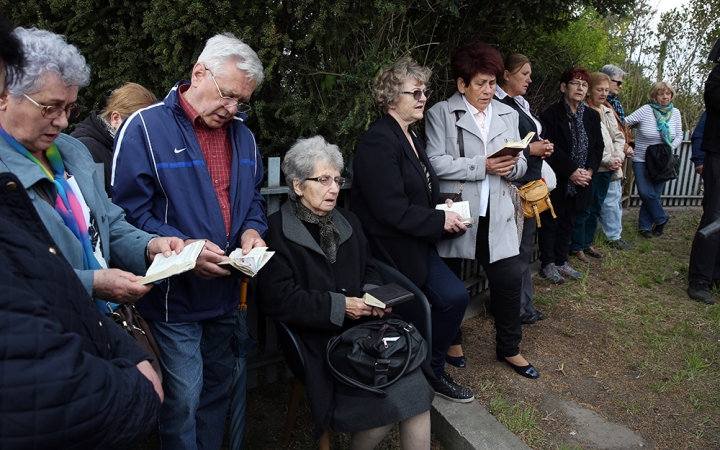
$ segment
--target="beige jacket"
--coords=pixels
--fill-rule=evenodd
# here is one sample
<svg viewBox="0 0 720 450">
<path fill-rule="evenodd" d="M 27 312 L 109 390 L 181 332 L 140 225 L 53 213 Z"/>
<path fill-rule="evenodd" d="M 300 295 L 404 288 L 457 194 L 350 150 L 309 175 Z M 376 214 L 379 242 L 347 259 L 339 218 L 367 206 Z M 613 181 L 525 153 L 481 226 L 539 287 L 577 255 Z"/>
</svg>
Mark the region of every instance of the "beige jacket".
<svg viewBox="0 0 720 450">
<path fill-rule="evenodd" d="M 600 166 L 597 172 L 606 172 L 610 170 L 608 168 L 617 157 L 620 161 L 624 161 L 625 157 L 624 148 L 625 150 L 625 138 L 623 134 L 618 128 L 617 121 L 613 110 L 605 105 L 600 105 L 600 109 L 594 108 L 600 113 L 601 119 L 601 126 L 604 148 Z"/>
</svg>

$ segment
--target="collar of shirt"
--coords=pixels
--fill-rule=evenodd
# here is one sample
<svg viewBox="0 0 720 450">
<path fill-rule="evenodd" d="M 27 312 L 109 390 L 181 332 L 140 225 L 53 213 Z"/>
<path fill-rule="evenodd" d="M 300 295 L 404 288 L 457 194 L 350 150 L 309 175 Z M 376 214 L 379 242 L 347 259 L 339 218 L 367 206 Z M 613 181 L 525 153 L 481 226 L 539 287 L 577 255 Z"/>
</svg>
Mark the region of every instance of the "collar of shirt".
<svg viewBox="0 0 720 450">
<path fill-rule="evenodd" d="M 502 100 L 503 99 L 509 95 L 501 88 L 499 84 L 497 84 L 496 87 L 495 96 Z"/>
<path fill-rule="evenodd" d="M 484 113 L 484 117 L 480 118 L 479 115 L 480 111 L 469 103 L 466 98 L 464 94 L 462 96 L 464 101 L 466 105 L 467 111 L 472 114 L 484 140 L 487 140 L 487 130 L 489 130 L 492 114 L 492 102 L 488 104 L 488 107 L 481 113 Z M 484 123 L 484 128 L 480 127 L 480 123 Z"/>
<path fill-rule="evenodd" d="M 200 115 L 182 94 L 188 90 L 192 86 L 189 84 L 185 84 L 178 87 L 178 92 L 179 104 L 190 120 L 194 128 L 203 128 L 209 130 L 214 129 L 207 125 Z M 232 123 L 232 119 L 224 123 L 221 128 L 225 129 Z"/>
</svg>

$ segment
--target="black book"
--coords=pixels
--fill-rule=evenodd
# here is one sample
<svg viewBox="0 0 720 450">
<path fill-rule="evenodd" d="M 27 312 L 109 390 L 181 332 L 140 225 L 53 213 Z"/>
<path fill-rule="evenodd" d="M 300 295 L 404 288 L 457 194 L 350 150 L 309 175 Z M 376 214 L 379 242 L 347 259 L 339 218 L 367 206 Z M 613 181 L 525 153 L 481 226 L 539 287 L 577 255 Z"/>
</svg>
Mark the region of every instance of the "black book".
<svg viewBox="0 0 720 450">
<path fill-rule="evenodd" d="M 391 283 L 386 285 L 374 288 L 367 291 L 365 297 L 365 303 L 368 305 L 384 309 L 405 302 L 414 298 L 414 294 L 395 283 Z"/>
</svg>

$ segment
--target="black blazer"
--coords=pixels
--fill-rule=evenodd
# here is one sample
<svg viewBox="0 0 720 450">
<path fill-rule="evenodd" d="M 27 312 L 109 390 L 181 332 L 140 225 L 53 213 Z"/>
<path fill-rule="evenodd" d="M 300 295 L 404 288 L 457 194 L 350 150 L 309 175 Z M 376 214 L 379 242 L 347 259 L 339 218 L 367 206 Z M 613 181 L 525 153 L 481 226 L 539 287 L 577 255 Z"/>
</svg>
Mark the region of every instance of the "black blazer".
<svg viewBox="0 0 720 450">
<path fill-rule="evenodd" d="M 358 216 L 371 246 L 373 256 L 395 267 L 418 286 L 423 286 L 427 273 L 427 256 L 428 246 L 433 246 L 440 240 L 444 227 L 445 213 L 435 209 L 439 191 L 438 178 L 426 155 L 423 142 L 412 132 L 413 142 L 420 159 L 415 154 L 400 125 L 391 115 L 383 114 L 361 138 L 353 162 L 353 179 L 351 193 L 350 209 Z M 430 184 L 420 162 L 424 164 L 430 176 Z"/>
<path fill-rule="evenodd" d="M 707 114 L 703 138 L 701 145 L 701 149 L 706 152 L 711 152 L 720 153 L 720 64 L 716 64 L 706 80 L 704 96 Z"/>
<path fill-rule="evenodd" d="M 576 186 L 577 192 L 574 198 L 567 198 L 567 182 L 569 178 L 578 168 L 577 164 L 571 158 L 572 145 L 571 120 L 560 100 L 543 112 L 540 117 L 544 130 L 544 138 L 550 140 L 554 145 L 554 151 L 552 156 L 546 160 L 556 174 L 557 180 L 557 187 L 551 193 L 551 199 L 556 213 L 564 212 L 565 204 L 572 205 L 579 210 L 589 206 L 592 202 L 592 192 L 591 185 L 584 187 Z M 588 155 L 585 169 L 592 169 L 593 175 L 597 173 L 602 157 L 604 146 L 601 129 L 600 114 L 586 105 L 583 117 L 583 121 L 588 139 Z"/>
<path fill-rule="evenodd" d="M 535 142 L 540 140 L 540 136 L 538 132 L 537 127 L 532 117 L 528 115 L 524 109 L 510 96 L 506 95 L 503 99 L 499 99 L 496 95 L 495 97 L 497 100 L 509 106 L 518 112 L 519 120 L 519 126 L 518 126 L 520 138 L 524 138 L 529 132 L 536 132 L 530 142 Z M 542 178 L 542 158 L 537 156 L 530 155 L 530 147 L 528 146 L 524 151 L 527 163 L 527 169 L 523 177 L 516 179 L 514 183 L 519 186 L 538 179 Z"/>
</svg>

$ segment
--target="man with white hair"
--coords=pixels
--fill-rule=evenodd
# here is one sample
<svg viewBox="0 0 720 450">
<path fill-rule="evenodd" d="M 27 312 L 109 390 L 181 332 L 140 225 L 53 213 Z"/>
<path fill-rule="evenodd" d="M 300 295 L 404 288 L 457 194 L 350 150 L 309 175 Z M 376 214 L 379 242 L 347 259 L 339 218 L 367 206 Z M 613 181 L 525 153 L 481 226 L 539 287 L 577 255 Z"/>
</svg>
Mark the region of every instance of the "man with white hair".
<svg viewBox="0 0 720 450">
<path fill-rule="evenodd" d="M 622 179 L 617 179 L 609 183 L 608 192 L 601 209 L 599 219 L 602 228 L 612 247 L 621 250 L 628 250 L 634 248 L 621 237 L 622 229 Z M 632 157 L 634 144 L 633 140 L 625 123 L 625 115 L 623 107 L 618 98 L 618 94 L 622 86 L 622 82 L 625 72 L 617 66 L 606 64 L 600 71 L 608 75 L 611 80 L 609 88 L 609 93 L 604 104 L 615 111 L 618 127 L 625 137 L 625 152 L 626 158 Z"/>
<path fill-rule="evenodd" d="M 136 306 L 148 321 L 162 352 L 163 387 L 166 395 L 159 419 L 161 447 L 171 449 L 219 449 L 223 439 L 233 367 L 233 349 L 239 358 L 252 346 L 243 314 L 238 314 L 239 280 L 229 277 L 230 273 L 218 265 L 235 248 L 242 247 L 244 253 L 265 244 L 262 237 L 267 229 L 263 198 L 260 193 L 263 176 L 262 160 L 253 135 L 246 125 L 249 98 L 263 79 L 263 67 L 257 55 L 248 45 L 227 32 L 210 38 L 192 70 L 191 80 L 178 82 L 162 102 L 140 110 L 128 118 L 117 135 L 112 176 L 113 200 L 125 209 L 129 221 L 143 229 L 163 236 L 198 237 L 208 240 L 193 272 L 169 278 L 156 285 Z M 232 407 L 244 411 L 245 364 L 241 357 L 236 387 L 238 405 Z M 233 438 L 241 440 L 244 421 L 240 418 L 241 423 Z M 238 330 L 231 345 L 236 319 Z"/>
</svg>

